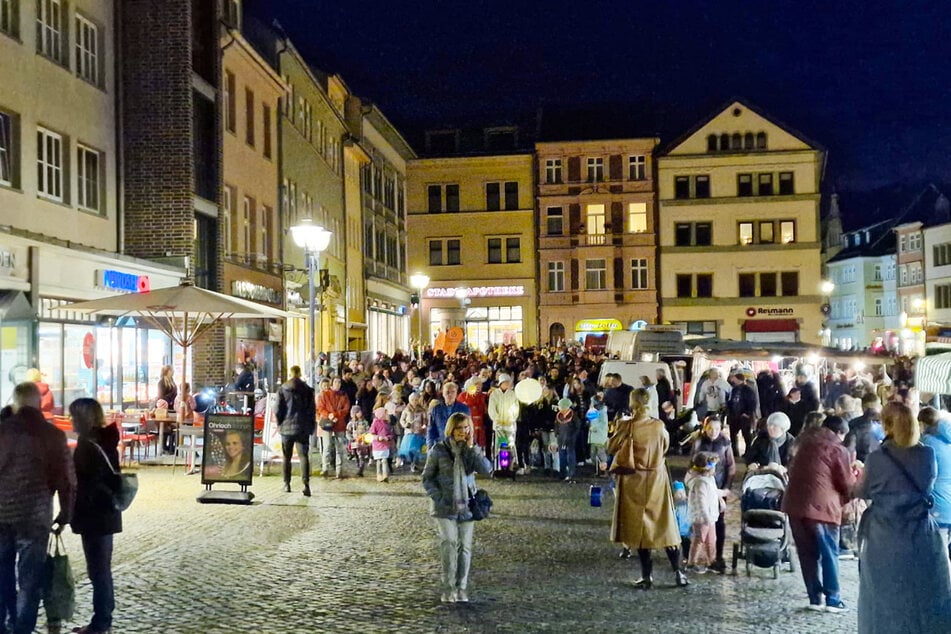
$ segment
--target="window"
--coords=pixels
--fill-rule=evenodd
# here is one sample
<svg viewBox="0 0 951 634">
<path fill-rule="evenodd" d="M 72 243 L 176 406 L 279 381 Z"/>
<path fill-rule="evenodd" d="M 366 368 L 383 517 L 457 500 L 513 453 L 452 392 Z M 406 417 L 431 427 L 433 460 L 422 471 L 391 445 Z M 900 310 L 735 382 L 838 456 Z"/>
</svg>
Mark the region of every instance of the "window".
<svg viewBox="0 0 951 634">
<path fill-rule="evenodd" d="M 548 262 L 548 292 L 563 292 L 565 289 L 565 267 L 564 262 Z"/>
<path fill-rule="evenodd" d="M 882 281 L 882 271 L 881 264 L 875 264 L 873 268 L 873 281 Z"/>
<path fill-rule="evenodd" d="M 428 213 L 438 213 L 442 211 L 442 187 L 439 185 L 429 185 L 427 190 L 428 192 Z"/>
<path fill-rule="evenodd" d="M 951 308 L 951 285 L 935 285 L 935 308 L 940 309 L 944 309 Z"/>
<path fill-rule="evenodd" d="M 452 265 L 459 265 L 461 262 L 461 249 L 460 240 L 456 239 L 450 239 L 446 240 L 429 240 L 429 261 L 431 266 Z M 445 261 L 442 259 L 445 252 Z M 383 254 L 378 254 L 381 258 Z"/>
<path fill-rule="evenodd" d="M 695 275 L 691 274 L 678 274 L 676 278 L 677 298 L 683 298 L 697 297 L 700 298 L 708 298 L 712 297 L 713 277 L 711 273 L 700 273 Z"/>
<path fill-rule="evenodd" d="M 644 290 L 649 288 L 648 275 L 648 262 L 646 258 L 636 258 L 631 260 L 631 273 L 632 277 L 631 288 L 637 290 Z"/>
<path fill-rule="evenodd" d="M 446 241 L 447 261 L 447 265 L 457 265 L 461 264 L 461 247 L 460 240 L 456 239 L 451 239 Z"/>
<path fill-rule="evenodd" d="M 674 325 L 678 325 L 684 334 L 704 336 L 705 337 L 713 337 L 717 336 L 717 322 L 713 321 L 689 321 L 687 322 L 674 322 Z"/>
<path fill-rule="evenodd" d="M 942 266 L 951 264 L 951 243 L 945 243 L 933 246 L 934 266 Z M 0 144 L 2 144 L 2 120 L 0 120 Z M 0 148 L 0 162 L 2 162 L 2 148 Z M 0 113 L 0 119 L 2 119 L 2 113 Z M 0 169 L 2 169 L 2 165 L 0 165 Z"/>
<path fill-rule="evenodd" d="M 906 265 L 899 265 L 899 279 L 900 285 L 908 285 L 908 270 Z"/>
<path fill-rule="evenodd" d="M 713 296 L 713 275 L 709 273 L 696 274 L 696 297 L 703 298 L 709 298 Z"/>
<path fill-rule="evenodd" d="M 63 42 L 64 38 L 65 12 L 61 0 L 37 0 L 37 51 L 55 61 L 61 63 L 65 63 Z"/>
<path fill-rule="evenodd" d="M 273 254 L 271 242 L 272 230 L 271 231 L 272 215 L 272 211 L 269 206 L 263 205 L 260 208 L 260 218 L 258 222 L 259 241 L 257 246 L 258 262 L 260 265 L 265 266 L 273 260 Z"/>
<path fill-rule="evenodd" d="M 629 203 L 628 208 L 628 230 L 632 233 L 644 233 L 648 231 L 647 216 L 647 203 Z"/>
<path fill-rule="evenodd" d="M 75 22 L 76 28 L 76 72 L 79 77 L 95 85 L 99 85 L 99 52 L 98 28 L 94 23 L 77 14 Z"/>
<path fill-rule="evenodd" d="M 757 175 L 758 183 L 758 195 L 763 196 L 769 196 L 773 195 L 773 175 L 770 173 L 761 173 Z"/>
<path fill-rule="evenodd" d="M 265 158 L 272 158 L 271 116 L 271 110 L 270 106 L 266 104 L 262 104 L 262 124 L 263 146 L 263 154 Z"/>
<path fill-rule="evenodd" d="M 587 236 L 587 242 L 589 245 L 594 244 L 605 244 L 605 204 L 590 204 L 586 206 L 586 223 L 585 227 Z"/>
<path fill-rule="evenodd" d="M 692 286 L 693 276 L 689 274 L 677 274 L 676 279 L 676 290 L 678 298 L 688 298 L 692 297 Z"/>
<path fill-rule="evenodd" d="M 19 0 L 0 0 L 0 31 L 4 32 L 15 37 L 18 37 L 18 17 L 17 12 Z"/>
<path fill-rule="evenodd" d="M 224 106 L 225 126 L 226 130 L 232 133 L 236 131 L 235 125 L 236 119 L 236 101 L 235 97 L 236 91 L 236 82 L 235 75 L 230 71 L 226 69 L 225 73 L 224 92 L 223 96 L 224 102 Z"/>
<path fill-rule="evenodd" d="M 794 182 L 794 176 L 793 172 L 779 172 L 779 195 L 792 195 L 795 193 Z"/>
<path fill-rule="evenodd" d="M 752 174 L 738 174 L 737 179 L 737 196 L 742 197 L 748 197 L 753 196 L 753 189 Z"/>
<path fill-rule="evenodd" d="M 712 224 L 708 222 L 699 222 L 694 224 L 694 244 L 697 246 L 710 246 L 712 243 Z"/>
<path fill-rule="evenodd" d="M 759 244 L 770 244 L 774 243 L 774 223 L 771 221 L 759 222 Z"/>
<path fill-rule="evenodd" d="M 521 262 L 520 247 L 520 238 L 516 237 L 506 238 L 506 261 L 509 263 L 517 263 Z"/>
<path fill-rule="evenodd" d="M 756 277 L 754 273 L 742 273 L 738 275 L 738 296 L 744 298 L 755 297 L 756 293 Z"/>
<path fill-rule="evenodd" d="M 448 184 L 445 186 L 446 204 L 446 212 L 458 212 L 460 208 L 459 189 L 459 184 Z"/>
<path fill-rule="evenodd" d="M 765 132 L 759 132 L 756 136 L 756 149 L 767 149 L 767 137 Z"/>
<path fill-rule="evenodd" d="M 791 272 L 784 272 L 780 273 L 782 296 L 799 296 L 799 277 L 798 272 L 793 271 Z"/>
<path fill-rule="evenodd" d="M 252 229 L 252 223 L 254 219 L 255 201 L 246 195 L 243 199 L 242 213 L 239 230 L 239 247 L 238 252 L 243 259 L 247 260 L 252 251 L 252 240 L 253 236 Z"/>
<path fill-rule="evenodd" d="M 883 316 L 883 302 L 882 298 L 875 298 L 874 303 L 874 316 Z"/>
<path fill-rule="evenodd" d="M 563 233 L 564 220 L 563 209 L 562 207 L 547 207 L 546 220 L 547 235 L 562 235 Z"/>
<path fill-rule="evenodd" d="M 695 185 L 695 198 L 709 198 L 711 194 L 710 187 L 710 178 L 706 175 L 699 175 L 695 177 L 694 187 Z"/>
<path fill-rule="evenodd" d="M 246 143 L 249 145 L 254 146 L 255 142 L 255 128 L 254 105 L 254 93 L 250 88 L 246 88 L 245 93 L 246 117 Z"/>
<path fill-rule="evenodd" d="M 591 259 L 585 261 L 585 269 L 586 279 L 585 290 L 604 290 L 606 287 L 606 259 Z"/>
<path fill-rule="evenodd" d="M 562 163 L 561 159 L 546 159 L 545 167 L 546 173 L 546 183 L 553 184 L 562 183 Z"/>
<path fill-rule="evenodd" d="M 501 184 L 497 182 L 486 183 L 486 209 L 490 211 L 496 211 L 501 209 Z"/>
<path fill-rule="evenodd" d="M 908 250 L 907 245 L 907 239 L 906 235 L 901 235 L 899 241 L 899 252 L 905 252 Z"/>
<path fill-rule="evenodd" d="M 675 223 L 675 246 L 692 246 L 692 223 Z"/>
<path fill-rule="evenodd" d="M 513 181 L 504 183 L 505 209 L 508 210 L 515 210 L 519 209 L 518 183 Z"/>
<path fill-rule="evenodd" d="M 675 246 L 709 246 L 712 242 L 712 224 L 709 222 L 699 222 L 695 223 L 675 223 Z"/>
<path fill-rule="evenodd" d="M 759 274 L 760 290 L 760 296 L 765 297 L 773 297 L 777 296 L 777 275 L 773 272 Z"/>
<path fill-rule="evenodd" d="M 718 140 L 716 134 L 710 134 L 707 138 L 707 152 L 716 152 L 718 149 Z"/>
<path fill-rule="evenodd" d="M 688 199 L 690 196 L 690 180 L 688 176 L 675 176 L 675 199 Z"/>
<path fill-rule="evenodd" d="M 237 247 L 235 243 L 236 237 L 236 233 L 234 227 L 239 223 L 235 215 L 235 207 L 234 203 L 236 195 L 235 189 L 231 186 L 225 185 L 223 189 L 223 244 L 226 256 L 230 256 L 237 251 Z"/>
<path fill-rule="evenodd" d="M 14 177 L 14 168 L 17 155 L 13 140 L 13 118 L 10 114 L 0 111 L 0 184 L 9 186 L 13 185 Z"/>
<path fill-rule="evenodd" d="M 908 245 L 908 251 L 921 251 L 921 233 L 913 233 L 909 234 Z"/>
<path fill-rule="evenodd" d="M 84 146 L 77 146 L 77 185 L 78 195 L 77 202 L 79 207 L 90 210 L 101 211 L 100 202 L 100 153 Z"/>
<path fill-rule="evenodd" d="M 783 244 L 788 244 L 796 241 L 796 226 L 795 221 L 780 221 L 780 239 Z"/>
<path fill-rule="evenodd" d="M 754 149 L 755 147 L 754 135 L 750 132 L 746 132 L 744 136 L 744 146 L 743 144 L 744 149 Z"/>
<path fill-rule="evenodd" d="M 742 222 L 738 224 L 739 238 L 739 243 L 743 245 L 748 245 L 753 243 L 753 222 Z"/>
<path fill-rule="evenodd" d="M 39 195 L 58 201 L 64 201 L 63 184 L 63 136 L 38 127 L 37 134 L 37 190 Z"/>
<path fill-rule="evenodd" d="M 443 241 L 439 240 L 431 240 L 429 243 L 429 264 L 432 266 L 438 266 L 443 265 Z"/>
<path fill-rule="evenodd" d="M 488 245 L 487 262 L 490 264 L 502 263 L 502 238 L 490 238 L 488 241 Z"/>
<path fill-rule="evenodd" d="M 599 157 L 587 157 L 587 182 L 602 182 L 604 179 L 603 162 L 603 158 Z"/>
<path fill-rule="evenodd" d="M 633 155 L 629 157 L 629 180 L 646 180 L 646 157 L 642 155 Z"/>
</svg>

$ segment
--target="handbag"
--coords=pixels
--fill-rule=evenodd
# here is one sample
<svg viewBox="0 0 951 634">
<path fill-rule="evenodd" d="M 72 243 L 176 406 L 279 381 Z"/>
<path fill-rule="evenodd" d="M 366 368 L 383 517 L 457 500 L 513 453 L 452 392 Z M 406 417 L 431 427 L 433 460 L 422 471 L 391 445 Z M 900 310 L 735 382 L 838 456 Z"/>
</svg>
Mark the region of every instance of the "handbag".
<svg viewBox="0 0 951 634">
<path fill-rule="evenodd" d="M 334 423 L 331 419 L 327 418 L 321 418 L 319 422 L 319 426 L 322 431 L 332 432 L 334 428 Z"/>
<path fill-rule="evenodd" d="M 468 505 L 473 520 L 480 521 L 488 517 L 493 504 L 488 492 L 483 489 L 475 489 L 474 485 L 470 485 Z"/>
<path fill-rule="evenodd" d="M 56 533 L 50 537 L 47 559 L 45 565 L 46 580 L 43 596 L 44 607 L 48 621 L 69 621 L 73 617 L 75 605 L 75 584 L 67 554 L 60 534 Z"/>
<path fill-rule="evenodd" d="M 613 456 L 613 460 L 609 469 L 610 472 L 619 475 L 628 475 L 636 472 L 634 456 L 633 455 L 633 443 L 632 438 L 628 437 L 621 441 L 617 451 Z"/>
<path fill-rule="evenodd" d="M 119 490 L 110 490 L 113 498 L 113 506 L 116 510 L 121 511 L 128 509 L 137 494 L 138 488 L 138 481 L 137 474 L 119 473 L 113 467 L 111 462 L 101 446 L 96 443 L 90 441 L 99 451 L 106 463 L 112 473 L 119 476 L 120 482 Z"/>
</svg>

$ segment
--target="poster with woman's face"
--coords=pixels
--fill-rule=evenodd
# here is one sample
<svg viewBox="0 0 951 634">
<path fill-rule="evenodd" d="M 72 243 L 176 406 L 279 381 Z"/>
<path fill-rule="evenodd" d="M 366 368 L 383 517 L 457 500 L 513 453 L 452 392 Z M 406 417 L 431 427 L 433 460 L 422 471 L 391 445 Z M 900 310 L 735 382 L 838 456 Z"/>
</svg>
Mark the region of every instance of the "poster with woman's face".
<svg viewBox="0 0 951 634">
<path fill-rule="evenodd" d="M 250 485 L 252 480 L 253 444 L 253 417 L 249 415 L 217 413 L 206 416 L 204 431 L 204 450 L 202 456 L 202 483 L 229 482 Z"/>
</svg>

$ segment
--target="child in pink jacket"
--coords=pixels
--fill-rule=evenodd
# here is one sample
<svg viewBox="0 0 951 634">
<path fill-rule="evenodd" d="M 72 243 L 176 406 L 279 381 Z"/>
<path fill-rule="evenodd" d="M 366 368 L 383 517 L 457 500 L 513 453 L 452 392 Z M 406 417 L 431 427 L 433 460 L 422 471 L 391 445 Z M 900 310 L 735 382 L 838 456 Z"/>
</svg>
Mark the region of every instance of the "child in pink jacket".
<svg viewBox="0 0 951 634">
<path fill-rule="evenodd" d="M 378 482 L 388 482 L 389 470 L 387 460 L 390 454 L 390 446 L 393 439 L 393 433 L 388 414 L 384 408 L 380 407 L 373 411 L 374 418 L 369 431 L 373 438 L 371 446 L 372 456 L 376 463 L 377 477 Z"/>
</svg>

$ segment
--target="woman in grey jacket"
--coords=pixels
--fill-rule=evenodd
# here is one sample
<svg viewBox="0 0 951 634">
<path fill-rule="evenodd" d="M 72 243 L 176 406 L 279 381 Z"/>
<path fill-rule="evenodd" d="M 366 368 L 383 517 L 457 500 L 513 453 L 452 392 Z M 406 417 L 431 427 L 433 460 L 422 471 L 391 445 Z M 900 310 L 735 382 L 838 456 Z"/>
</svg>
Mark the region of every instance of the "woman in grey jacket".
<svg viewBox="0 0 951 634">
<path fill-rule="evenodd" d="M 439 542 L 439 549 L 442 562 L 442 588 L 441 601 L 446 602 L 468 602 L 467 582 L 471 559 L 474 522 L 468 506 L 470 487 L 474 487 L 474 473 L 490 474 L 493 467 L 478 446 L 473 446 L 472 420 L 465 413 L 454 413 L 448 419 L 445 430 L 445 440 L 436 443 L 428 454 L 427 461 L 422 474 L 422 485 L 432 501 L 431 515 L 435 518 Z"/>
</svg>

